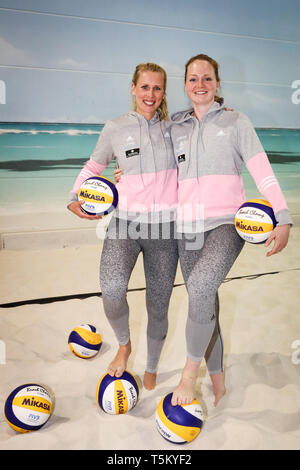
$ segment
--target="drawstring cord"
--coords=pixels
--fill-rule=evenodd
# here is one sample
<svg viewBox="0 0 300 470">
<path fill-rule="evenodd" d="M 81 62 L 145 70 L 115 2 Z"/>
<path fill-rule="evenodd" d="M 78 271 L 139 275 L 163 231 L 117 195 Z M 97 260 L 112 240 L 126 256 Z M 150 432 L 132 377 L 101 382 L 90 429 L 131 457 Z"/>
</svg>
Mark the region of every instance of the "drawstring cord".
<svg viewBox="0 0 300 470">
<path fill-rule="evenodd" d="M 140 167 L 140 171 L 141 179 L 143 184 L 143 188 L 145 188 L 145 184 L 143 176 L 142 160 L 143 156 L 142 151 L 141 138 L 142 140 L 141 123 L 139 117 L 137 116 L 139 127 L 139 140 L 140 156 L 139 163 Z"/>
<path fill-rule="evenodd" d="M 164 141 L 165 155 L 166 153 L 165 170 L 165 175 L 163 185 L 165 185 L 167 179 L 168 161 L 168 151 L 165 138 L 162 127 L 161 120 L 160 122 L 160 127 L 163 143 Z"/>
</svg>

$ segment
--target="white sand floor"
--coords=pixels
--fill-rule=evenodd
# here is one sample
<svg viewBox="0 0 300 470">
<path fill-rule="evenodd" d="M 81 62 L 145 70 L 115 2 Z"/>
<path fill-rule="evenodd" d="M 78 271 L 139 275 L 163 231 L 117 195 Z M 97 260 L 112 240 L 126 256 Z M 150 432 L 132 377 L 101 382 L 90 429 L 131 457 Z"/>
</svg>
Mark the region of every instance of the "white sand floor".
<svg viewBox="0 0 300 470">
<path fill-rule="evenodd" d="M 2 353 L 0 395 L 0 449 L 44 449 L 169 450 L 183 450 L 182 446 L 172 444 L 163 439 L 156 429 L 155 422 L 156 407 L 162 396 L 172 391 L 177 384 L 185 361 L 185 340 L 184 333 L 187 310 L 187 295 L 179 269 L 171 300 L 169 314 L 169 331 L 160 362 L 157 387 L 154 391 L 141 390 L 139 401 L 135 408 L 125 415 L 111 416 L 99 410 L 95 397 L 97 382 L 116 352 L 117 343 L 104 314 L 101 297 L 94 295 L 81 300 L 75 295 L 98 292 L 98 266 L 102 243 L 95 245 L 35 250 L 0 250 L 1 274 L 1 304 L 35 299 L 74 295 L 68 300 L 57 300 L 49 303 L 23 305 L 0 309 L 0 339 L 5 348 L 5 358 Z M 198 396 L 205 412 L 205 423 L 199 437 L 184 446 L 184 451 L 211 449 L 300 449 L 300 320 L 299 311 L 300 289 L 300 228 L 293 228 L 288 246 L 282 253 L 269 258 L 265 257 L 266 248 L 247 244 L 220 289 L 221 313 L 220 317 L 225 347 L 226 378 L 227 394 L 215 409 L 209 377 L 204 363 L 198 381 Z M 54 391 L 56 403 L 53 416 L 40 431 L 24 434 L 15 433 L 5 422 L 3 410 L 5 399 L 15 387 L 28 382 L 44 383 Z M 128 299 L 131 309 L 131 327 L 133 350 L 127 369 L 142 378 L 146 359 L 146 317 L 144 283 L 142 261 L 139 257 L 129 286 Z M 102 348 L 96 357 L 88 361 L 75 357 L 69 349 L 67 342 L 70 331 L 80 323 L 93 323 L 103 336 Z"/>
</svg>

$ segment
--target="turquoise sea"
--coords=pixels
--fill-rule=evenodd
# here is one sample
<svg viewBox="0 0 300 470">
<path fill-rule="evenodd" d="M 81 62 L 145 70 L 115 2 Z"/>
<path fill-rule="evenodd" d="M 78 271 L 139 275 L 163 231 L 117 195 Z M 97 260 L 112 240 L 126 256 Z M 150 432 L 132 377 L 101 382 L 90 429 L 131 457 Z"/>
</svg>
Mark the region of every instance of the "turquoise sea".
<svg viewBox="0 0 300 470">
<path fill-rule="evenodd" d="M 103 125 L 89 124 L 52 124 L 30 123 L 0 123 L 0 215 L 30 211 L 64 210 L 68 199 L 68 194 L 78 173 L 92 152 L 95 146 Z M 257 129 L 258 134 L 267 153 L 275 173 L 280 183 L 288 202 L 294 205 L 300 203 L 300 129 Z M 248 199 L 259 195 L 252 179 L 248 172 L 244 171 L 243 175 Z M 114 161 L 105 170 L 104 175 L 113 179 Z"/>
</svg>

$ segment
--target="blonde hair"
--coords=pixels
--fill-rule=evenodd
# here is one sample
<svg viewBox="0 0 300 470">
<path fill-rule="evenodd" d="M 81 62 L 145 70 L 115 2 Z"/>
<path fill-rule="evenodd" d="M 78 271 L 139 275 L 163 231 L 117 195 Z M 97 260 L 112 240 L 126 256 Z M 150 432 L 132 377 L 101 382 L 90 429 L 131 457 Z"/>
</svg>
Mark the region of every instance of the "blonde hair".
<svg viewBox="0 0 300 470">
<path fill-rule="evenodd" d="M 189 65 L 193 63 L 194 61 L 199 60 L 203 60 L 209 62 L 212 66 L 214 70 L 217 82 L 220 82 L 219 69 L 219 63 L 207 55 L 203 54 L 199 54 L 189 59 L 189 60 L 185 65 L 185 73 L 184 82 L 186 82 L 187 73 Z M 222 98 L 216 95 L 215 95 L 214 99 L 218 102 L 222 102 Z"/>
<path fill-rule="evenodd" d="M 166 96 L 167 79 L 167 75 L 164 69 L 158 65 L 153 63 L 148 62 L 146 63 L 142 63 L 137 65 L 132 79 L 132 83 L 136 86 L 140 75 L 140 73 L 149 71 L 152 72 L 157 72 L 162 74 L 163 78 L 163 86 L 165 94 L 160 105 L 157 110 L 160 120 L 169 120 L 168 110 L 168 106 Z M 132 107 L 136 112 L 136 102 L 134 98 L 132 101 Z"/>
</svg>

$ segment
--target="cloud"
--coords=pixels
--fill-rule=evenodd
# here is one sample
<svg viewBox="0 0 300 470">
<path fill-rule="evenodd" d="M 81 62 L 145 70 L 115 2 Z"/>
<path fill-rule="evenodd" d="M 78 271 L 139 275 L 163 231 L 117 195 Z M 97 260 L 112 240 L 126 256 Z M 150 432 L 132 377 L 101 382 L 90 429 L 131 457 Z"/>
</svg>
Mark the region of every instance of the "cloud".
<svg viewBox="0 0 300 470">
<path fill-rule="evenodd" d="M 177 64 L 163 62 L 159 64 L 166 70 L 168 76 L 184 77 L 184 67 Z"/>
<path fill-rule="evenodd" d="M 272 105 L 286 105 L 287 103 L 286 93 L 284 91 L 281 95 L 276 89 L 276 85 L 274 86 L 275 90 L 274 92 L 274 90 L 272 84 L 271 86 L 267 88 L 267 93 L 264 89 L 261 91 L 250 89 L 246 89 L 246 93 L 250 98 L 251 100 L 261 107 L 263 104 Z"/>
<path fill-rule="evenodd" d="M 2 37 L 0 37 L 0 60 L 2 65 L 26 65 L 30 62 L 32 62 L 32 57 L 25 51 L 21 49 L 16 47 L 12 44 Z"/>
<path fill-rule="evenodd" d="M 56 68 L 71 69 L 80 70 L 84 70 L 88 68 L 88 64 L 84 62 L 79 62 L 74 59 L 70 57 L 66 58 L 64 58 L 56 60 L 55 62 L 55 66 Z"/>
</svg>

